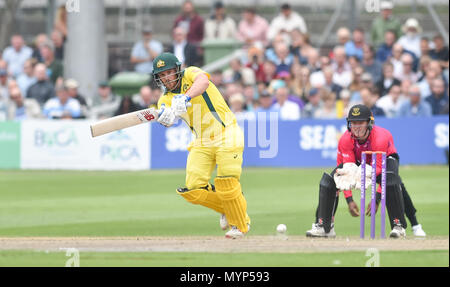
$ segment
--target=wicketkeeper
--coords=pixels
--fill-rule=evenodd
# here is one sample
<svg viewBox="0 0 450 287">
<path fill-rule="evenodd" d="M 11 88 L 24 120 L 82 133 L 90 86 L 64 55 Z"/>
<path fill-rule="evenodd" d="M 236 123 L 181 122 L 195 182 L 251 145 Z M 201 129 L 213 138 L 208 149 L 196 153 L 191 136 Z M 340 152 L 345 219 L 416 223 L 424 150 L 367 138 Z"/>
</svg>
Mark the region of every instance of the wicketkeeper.
<svg viewBox="0 0 450 287">
<path fill-rule="evenodd" d="M 319 205 L 316 212 L 316 220 L 311 229 L 307 231 L 306 235 L 312 237 L 335 237 L 334 224 L 334 215 L 337 209 L 339 195 L 339 191 L 344 191 L 351 216 L 359 216 L 358 205 L 352 200 L 351 189 L 361 188 L 361 154 L 365 151 L 378 151 L 385 152 L 387 157 L 386 180 L 386 203 L 391 227 L 390 238 L 404 237 L 407 225 L 404 215 L 406 206 L 408 216 L 413 224 L 422 232 L 421 236 L 425 235 L 415 217 L 416 211 L 399 175 L 399 156 L 394 145 L 393 138 L 389 131 L 374 124 L 374 118 L 369 108 L 363 105 L 355 105 L 349 111 L 347 119 L 347 130 L 342 136 L 338 143 L 337 166 L 330 174 L 324 173 L 319 186 Z M 376 171 L 377 183 L 381 184 L 381 155 L 378 155 Z M 366 186 L 370 185 L 372 169 L 370 165 L 366 165 Z M 377 210 L 381 197 L 381 189 L 379 185 L 376 196 Z M 370 163 L 373 155 L 368 153 L 366 162 Z M 367 208 L 366 216 L 370 214 L 370 203 Z"/>
<path fill-rule="evenodd" d="M 223 230 L 231 229 L 224 235 L 228 238 L 242 237 L 248 232 L 250 225 L 250 219 L 247 214 L 247 203 L 241 190 L 240 179 L 242 168 L 244 141 L 244 137 L 234 115 L 231 111 L 217 88 L 210 80 L 210 75 L 199 68 L 192 66 L 181 71 L 181 63 L 172 53 L 163 53 L 153 60 L 153 77 L 157 84 L 165 87 L 165 92 L 158 101 L 158 107 L 161 111 L 158 122 L 167 127 L 171 126 L 180 118 L 187 124 L 196 138 L 188 147 L 189 154 L 187 159 L 185 187 L 177 189 L 177 193 L 190 203 L 202 205 L 216 211 L 221 214 L 220 225 Z M 217 164 L 217 175 L 212 186 L 209 182 L 213 171 Z"/>
</svg>

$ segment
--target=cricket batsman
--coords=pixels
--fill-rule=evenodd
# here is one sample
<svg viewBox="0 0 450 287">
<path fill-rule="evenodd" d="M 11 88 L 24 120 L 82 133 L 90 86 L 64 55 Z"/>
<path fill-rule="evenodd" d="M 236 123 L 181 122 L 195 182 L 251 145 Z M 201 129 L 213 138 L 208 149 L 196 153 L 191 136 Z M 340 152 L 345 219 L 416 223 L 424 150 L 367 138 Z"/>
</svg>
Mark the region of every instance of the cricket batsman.
<svg viewBox="0 0 450 287">
<path fill-rule="evenodd" d="M 350 213 L 354 216 L 359 216 L 358 208 L 351 196 L 351 189 L 361 187 L 361 170 L 360 165 L 362 151 L 381 151 L 386 153 L 387 160 L 386 165 L 386 203 L 391 227 L 390 238 L 396 238 L 405 237 L 407 224 L 404 216 L 405 210 L 405 201 L 413 216 L 415 211 L 406 189 L 402 191 L 403 184 L 399 175 L 399 156 L 394 145 L 393 138 L 389 131 L 374 124 L 374 118 L 369 108 L 363 105 L 354 105 L 349 111 L 347 119 L 347 130 L 342 136 L 338 143 L 337 166 L 330 174 L 324 173 L 319 186 L 319 204 L 316 215 L 316 220 L 311 229 L 305 234 L 309 237 L 335 237 L 334 224 L 334 216 L 338 202 L 339 190 L 345 191 Z M 372 171 L 370 165 L 366 165 L 366 185 L 370 184 L 371 172 L 376 172 L 378 185 L 381 183 L 381 155 L 378 154 L 376 171 Z M 376 197 L 377 209 L 381 198 L 381 188 L 378 188 Z M 370 163 L 374 155 L 368 154 L 366 161 Z M 366 213 L 370 215 L 370 203 Z M 407 198 L 402 198 L 405 193 Z"/>
<path fill-rule="evenodd" d="M 157 84 L 165 88 L 165 92 L 158 101 L 158 109 L 161 110 L 158 122 L 166 127 L 170 127 L 181 118 L 188 125 L 195 137 L 188 147 L 189 154 L 187 159 L 185 187 L 176 189 L 177 193 L 190 203 L 204 206 L 220 213 L 220 225 L 223 230 L 228 230 L 224 237 L 233 239 L 243 237 L 250 229 L 250 219 L 247 214 L 247 203 L 241 189 L 240 180 L 242 169 L 244 142 L 244 137 L 234 115 L 231 111 L 217 88 L 210 80 L 210 75 L 197 67 L 191 66 L 181 70 L 181 63 L 172 53 L 163 53 L 153 60 L 153 77 Z M 209 181 L 217 164 L 217 175 L 212 186 Z"/>
</svg>

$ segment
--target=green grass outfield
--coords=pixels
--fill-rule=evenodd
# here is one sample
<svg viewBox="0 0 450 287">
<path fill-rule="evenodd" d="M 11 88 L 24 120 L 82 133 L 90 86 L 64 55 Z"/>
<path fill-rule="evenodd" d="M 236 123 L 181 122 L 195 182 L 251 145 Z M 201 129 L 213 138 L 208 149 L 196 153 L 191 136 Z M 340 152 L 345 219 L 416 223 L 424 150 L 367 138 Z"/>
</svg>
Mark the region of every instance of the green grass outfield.
<svg viewBox="0 0 450 287">
<path fill-rule="evenodd" d="M 0 237 L 46 236 L 50 237 L 101 236 L 220 236 L 224 234 L 218 226 L 218 214 L 203 207 L 190 204 L 175 193 L 175 188 L 184 185 L 185 170 L 162 170 L 158 171 L 119 172 L 46 171 L 0 171 Z M 252 220 L 251 235 L 274 235 L 276 224 L 286 223 L 290 235 L 303 235 L 311 226 L 318 200 L 318 183 L 324 170 L 329 171 L 333 169 L 288 169 L 244 168 L 241 182 L 248 204 L 248 212 Z M 232 255 L 237 261 L 222 253 L 190 253 L 186 252 L 158 253 L 87 252 L 82 254 L 82 266 L 209 266 L 212 261 L 219 266 L 339 266 L 364 266 L 364 252 L 353 252 L 303 254 L 241 253 Z M 448 236 L 449 226 L 449 166 L 402 166 L 400 173 L 418 211 L 417 217 L 429 236 Z M 381 265 L 386 266 L 448 266 L 449 259 L 447 251 L 382 251 Z M 0 266 L 58 266 L 59 258 L 65 256 L 64 252 L 7 251 L 0 251 Z M 359 232 L 359 218 L 353 218 L 349 215 L 346 203 L 342 195 L 336 217 L 336 231 L 339 236 L 357 236 Z M 359 192 L 354 192 L 355 201 L 359 202 Z M 356 259 L 355 254 L 363 258 L 362 263 Z M 412 231 L 408 228 L 407 235 L 412 237 Z M 370 223 L 366 220 L 367 232 Z"/>
</svg>

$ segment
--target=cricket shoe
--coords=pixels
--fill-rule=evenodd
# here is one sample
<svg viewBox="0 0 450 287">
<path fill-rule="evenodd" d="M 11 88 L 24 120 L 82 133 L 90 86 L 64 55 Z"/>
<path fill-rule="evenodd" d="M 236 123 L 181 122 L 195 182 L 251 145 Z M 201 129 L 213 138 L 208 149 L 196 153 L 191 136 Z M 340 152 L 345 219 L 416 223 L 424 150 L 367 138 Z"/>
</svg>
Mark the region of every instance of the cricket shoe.
<svg viewBox="0 0 450 287">
<path fill-rule="evenodd" d="M 390 233 L 389 237 L 391 238 L 395 238 L 406 237 L 406 232 L 404 228 L 400 225 L 396 225 L 392 230 Z"/>
<path fill-rule="evenodd" d="M 220 228 L 223 230 L 227 230 L 229 228 L 229 224 L 226 218 L 225 214 L 221 214 L 219 224 L 220 222 Z"/>
<path fill-rule="evenodd" d="M 235 226 L 231 226 L 230 230 L 225 234 L 225 237 L 231 239 L 243 238 L 245 234 L 241 231 Z M 248 228 L 248 229 L 247 233 L 250 229 L 250 226 L 251 225 L 247 224 Z"/>
<path fill-rule="evenodd" d="M 219 222 L 220 226 L 220 227 L 222 230 L 226 230 L 230 228 L 230 227 L 225 214 L 221 214 Z M 249 231 L 250 229 L 250 218 L 247 213 L 246 217 L 246 221 L 248 226 Z"/>
<path fill-rule="evenodd" d="M 412 226 L 412 228 L 414 236 L 421 237 L 426 237 L 426 233 L 425 232 L 422 228 L 421 224 L 417 224 L 419 225 Z"/>
<path fill-rule="evenodd" d="M 336 237 L 336 234 L 334 228 L 334 224 L 331 225 L 331 229 L 330 230 L 328 233 L 326 233 L 324 227 L 319 225 L 318 223 L 313 223 L 312 225 L 312 229 L 311 229 L 306 232 L 306 236 L 309 237 L 317 237 L 328 238 L 332 238 Z"/>
</svg>

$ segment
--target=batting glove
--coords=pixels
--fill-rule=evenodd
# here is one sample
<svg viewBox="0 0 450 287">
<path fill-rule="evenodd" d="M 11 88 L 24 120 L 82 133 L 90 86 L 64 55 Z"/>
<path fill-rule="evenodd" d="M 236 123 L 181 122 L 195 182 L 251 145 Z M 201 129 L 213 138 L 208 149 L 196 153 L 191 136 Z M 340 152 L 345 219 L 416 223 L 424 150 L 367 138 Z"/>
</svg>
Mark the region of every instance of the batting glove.
<svg viewBox="0 0 450 287">
<path fill-rule="evenodd" d="M 158 121 L 160 123 L 166 127 L 170 127 L 171 126 L 175 123 L 176 117 L 172 108 L 168 107 L 168 108 L 163 107 L 161 111 L 159 116 Z"/>
<path fill-rule="evenodd" d="M 187 107 L 190 105 L 189 102 L 191 99 L 190 97 L 183 94 L 178 94 L 173 97 L 171 105 L 172 109 L 174 110 L 175 116 L 179 117 L 180 116 L 187 112 Z"/>
</svg>

